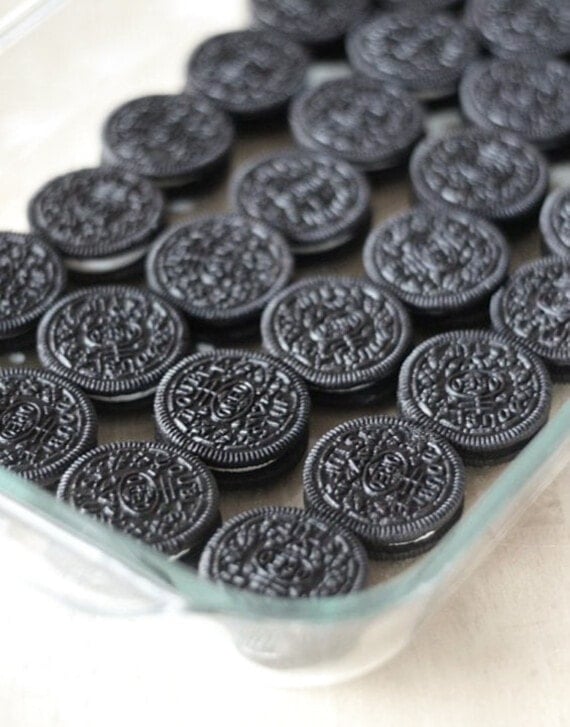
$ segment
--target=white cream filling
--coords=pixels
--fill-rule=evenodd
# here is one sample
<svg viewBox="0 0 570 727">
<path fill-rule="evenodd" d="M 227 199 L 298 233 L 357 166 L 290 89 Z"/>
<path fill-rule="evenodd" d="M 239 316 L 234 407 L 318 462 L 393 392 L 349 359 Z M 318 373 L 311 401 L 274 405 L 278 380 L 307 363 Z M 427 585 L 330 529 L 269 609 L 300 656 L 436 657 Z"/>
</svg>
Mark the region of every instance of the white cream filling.
<svg viewBox="0 0 570 727">
<path fill-rule="evenodd" d="M 109 396 L 90 394 L 90 398 L 94 400 L 106 402 L 127 402 L 141 399 L 151 395 L 157 390 L 157 384 L 151 388 L 145 391 L 128 394 Z"/>
<path fill-rule="evenodd" d="M 69 269 L 77 272 L 92 273 L 98 273 L 100 274 L 115 271 L 129 266 L 145 256 L 150 246 L 146 245 L 135 250 L 109 257 L 101 258 L 82 258 L 64 257 L 65 264 Z"/>
</svg>

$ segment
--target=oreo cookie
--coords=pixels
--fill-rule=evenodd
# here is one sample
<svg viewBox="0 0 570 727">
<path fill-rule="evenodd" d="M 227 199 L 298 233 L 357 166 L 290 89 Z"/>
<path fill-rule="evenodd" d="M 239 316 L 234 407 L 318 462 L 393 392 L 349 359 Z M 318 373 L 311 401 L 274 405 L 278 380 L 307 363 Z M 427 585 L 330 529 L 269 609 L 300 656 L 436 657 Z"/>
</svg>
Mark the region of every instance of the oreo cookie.
<svg viewBox="0 0 570 727">
<path fill-rule="evenodd" d="M 219 107 L 238 117 L 248 119 L 271 116 L 285 110 L 289 101 L 303 86 L 308 66 L 308 55 L 302 47 L 278 34 L 264 30 L 246 30 L 217 35 L 208 39 L 193 52 L 188 67 L 188 79 L 189 87 L 205 95 Z"/>
<path fill-rule="evenodd" d="M 66 285 L 66 273 L 61 259 L 52 247 L 36 235 L 7 232 L 0 232 L 0 348 L 15 344 L 17 339 L 22 339 L 32 332 L 41 317 L 62 293 Z"/>
<path fill-rule="evenodd" d="M 491 302 L 491 318 L 495 329 L 520 343 L 543 359 L 555 379 L 566 381 L 570 381 L 570 259 L 549 257 L 522 265 L 517 269 L 503 288 L 496 293 Z"/>
<path fill-rule="evenodd" d="M 546 423 L 550 408 L 552 388 L 549 375 L 540 359 L 524 347 L 503 335 L 487 331 L 468 330 L 444 333 L 428 339 L 418 346 L 406 360 L 401 368 L 398 389 L 398 404 L 402 414 L 422 427 L 433 431 L 447 439 L 469 464 L 486 465 L 511 459 Z"/>
<path fill-rule="evenodd" d="M 460 517 L 463 508 L 465 485 L 465 471 L 459 455 L 445 440 L 402 419 L 387 416 L 375 415 L 345 422 L 324 435 L 312 449 L 306 461 L 303 475 L 305 505 L 318 516 L 334 522 L 349 530 L 364 543 L 371 557 L 382 559 L 396 559 L 416 556 L 430 549 Z"/>
<path fill-rule="evenodd" d="M 528 57 L 564 55 L 570 52 L 570 5 L 564 0 L 469 0 L 466 12 L 468 22 L 477 30 L 484 45 L 494 55 L 502 57 L 524 56 Z"/>
<path fill-rule="evenodd" d="M 510 256 L 506 239 L 496 227 L 480 218 L 458 211 L 440 211 L 418 206 L 389 219 L 374 230 L 367 240 L 363 254 L 364 266 L 368 276 L 376 283 L 389 289 L 419 317 L 442 320 L 455 326 L 461 321 L 486 318 L 490 298 L 503 282 L 507 274 Z"/>
<path fill-rule="evenodd" d="M 411 159 L 410 172 L 414 192 L 417 199 L 436 209 L 456 208 L 479 215 L 497 223 L 510 223 L 519 222 L 533 215 L 537 212 L 548 189 L 549 175 L 547 162 L 539 151 L 518 137 L 506 132 L 490 131 L 471 127 L 450 133 L 442 137 L 428 139 L 418 146 Z"/>
<path fill-rule="evenodd" d="M 455 93 L 464 70 L 477 54 L 478 44 L 473 32 L 452 15 L 440 13 L 424 16 L 402 3 L 398 3 L 405 6 L 406 12 L 379 13 L 353 30 L 347 40 L 347 54 L 352 67 L 358 73 L 378 81 L 401 84 L 421 98 L 428 100 L 443 98 Z"/>
<path fill-rule="evenodd" d="M 364 549 L 358 540 L 339 526 L 300 509 L 288 507 L 266 507 L 243 512 L 226 522 L 207 544 L 200 559 L 199 572 L 202 576 L 265 596 L 291 598 L 325 597 L 341 595 L 362 589 L 367 581 L 368 563 Z"/>
<path fill-rule="evenodd" d="M 234 128 L 229 116 L 204 96 L 195 94 L 153 95 L 134 99 L 117 108 L 105 122 L 103 130 L 103 162 L 148 178 L 163 188 L 178 187 L 208 182 L 226 167 L 234 141 Z"/>
<path fill-rule="evenodd" d="M 290 108 L 290 123 L 292 134 L 299 145 L 311 151 L 327 153 L 340 158 L 367 172 L 378 172 L 401 165 L 408 157 L 413 147 L 424 133 L 424 112 L 418 101 L 401 86 L 380 83 L 376 80 L 353 76 L 328 81 L 297 96 Z"/>
<path fill-rule="evenodd" d="M 299 377 L 277 359 L 262 353 L 233 349 L 224 349 L 188 356 L 167 372 L 157 390 L 154 407 L 157 434 L 160 439 L 199 457 L 213 470 L 219 483 L 225 485 L 255 485 L 271 483 L 294 466 L 302 456 L 307 443 L 309 422 L 310 400 L 305 386 Z"/>
<path fill-rule="evenodd" d="M 258 322 L 263 309 L 273 296 L 287 285 L 293 272 L 294 262 L 286 241 L 279 233 L 260 222 L 237 214 L 203 217 L 181 225 L 166 232 L 152 247 L 146 262 L 146 274 L 149 287 L 186 312 L 194 326 L 213 333 L 222 332 L 235 338 L 244 337 L 258 331 Z"/>
<path fill-rule="evenodd" d="M 557 190 L 548 196 L 542 208 L 540 216 L 540 229 L 543 248 L 546 253 L 570 258 L 570 188 Z"/>
<path fill-rule="evenodd" d="M 531 58 L 512 60 L 493 59 L 474 63 L 465 74 L 460 87 L 460 97 L 463 114 L 471 122 L 480 127 L 491 130 L 506 130 L 517 134 L 544 149 L 554 149 L 564 146 L 570 138 L 570 65 L 560 60 L 553 59 L 539 60 Z"/>
<path fill-rule="evenodd" d="M 95 401 L 110 403 L 125 403 L 143 401 L 153 395 L 162 375 L 185 353 L 188 338 L 186 326 L 180 314 L 169 304 L 154 294 L 131 286 L 113 285 L 80 289 L 64 297 L 42 318 L 38 330 L 38 356 L 43 366 L 79 386 Z"/>
<path fill-rule="evenodd" d="M 260 26 L 273 30 L 309 47 L 316 51 L 328 51 L 340 45 L 347 31 L 363 18 L 369 10 L 369 0 L 336 0 L 332 2 L 325 0 L 304 0 L 300 3 L 295 0 L 251 0 L 251 4 L 255 23 Z"/>
<path fill-rule="evenodd" d="M 220 522 L 218 489 L 212 474 L 198 459 L 167 445 L 151 442 L 115 442 L 92 449 L 76 460 L 63 476 L 57 490 L 57 496 L 81 512 L 140 540 L 170 557 L 192 556 L 199 552 Z"/>
<path fill-rule="evenodd" d="M 357 240 L 367 233 L 370 221 L 370 188 L 364 176 L 344 162 L 322 154 L 310 154 L 298 151 L 286 151 L 259 159 L 243 169 L 233 183 L 233 195 L 236 206 L 240 212 L 254 219 L 259 220 L 282 233 L 288 241 L 293 253 L 299 256 L 322 254 L 336 249 Z"/>
<path fill-rule="evenodd" d="M 306 381 L 315 396 L 329 403 L 369 403 L 384 398 L 392 392 L 396 371 L 411 345 L 412 331 L 408 315 L 403 305 L 390 292 L 364 280 L 346 277 L 314 277 L 295 283 L 276 296 L 264 311 L 261 326 L 264 347 L 291 367 Z"/>
<path fill-rule="evenodd" d="M 153 238 L 158 234 L 164 223 L 165 202 L 161 193 L 149 181 L 117 168 L 103 167 L 76 171 L 57 177 L 46 184 L 32 199 L 27 210 L 32 228 L 47 238 L 62 254 L 66 267 L 73 272 L 88 275 L 105 275 L 130 272 L 142 261 Z"/>
<path fill-rule="evenodd" d="M 97 423 L 92 403 L 81 390 L 50 372 L 31 368 L 0 368 L 0 465 L 31 481 L 48 488 L 54 486 L 67 468 L 88 449 L 96 445 Z"/>
</svg>

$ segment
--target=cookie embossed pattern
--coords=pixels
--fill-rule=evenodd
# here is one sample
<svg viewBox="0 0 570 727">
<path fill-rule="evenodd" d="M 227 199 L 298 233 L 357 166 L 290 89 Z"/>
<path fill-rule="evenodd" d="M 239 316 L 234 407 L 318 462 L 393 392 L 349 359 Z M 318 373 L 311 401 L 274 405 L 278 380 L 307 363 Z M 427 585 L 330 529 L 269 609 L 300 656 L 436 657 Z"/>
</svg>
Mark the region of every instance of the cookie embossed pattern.
<svg viewBox="0 0 570 727">
<path fill-rule="evenodd" d="M 219 522 L 219 497 L 215 481 L 209 470 L 197 459 L 167 445 L 144 442 L 114 442 L 90 450 L 71 465 L 59 483 L 56 495 L 80 511 L 141 540 L 169 556 L 178 557 L 199 552 L 206 539 L 212 534 Z"/>
<path fill-rule="evenodd" d="M 107 275 L 117 272 L 128 273 L 145 255 L 152 240 L 164 225 L 165 205 L 162 193 L 147 180 L 119 169 L 105 167 L 74 171 L 51 180 L 38 191 L 28 206 L 28 216 L 32 228 L 45 237 L 62 254 L 66 267 L 74 272 L 92 275 Z"/>
<path fill-rule="evenodd" d="M 367 547 L 372 558 L 397 559 L 418 555 L 429 549 L 457 520 L 462 513 L 466 475 L 460 457 L 448 443 L 437 435 L 420 429 L 406 421 L 388 416 L 376 415 L 346 422 L 327 433 L 318 441 L 306 460 L 303 477 L 305 501 L 309 509 L 324 518 L 333 520 L 354 533 Z"/>
<path fill-rule="evenodd" d="M 227 163 L 234 141 L 234 127 L 229 117 L 205 97 L 197 94 L 179 95 L 156 95 L 134 99 L 117 108 L 106 121 L 103 131 L 103 162 L 148 178 L 162 188 L 181 187 L 199 182 L 206 183 Z"/>
<path fill-rule="evenodd" d="M 483 465 L 511 459 L 546 423 L 550 409 L 552 390 L 550 378 L 544 365 L 539 358 L 522 346 L 497 333 L 471 330 L 439 334 L 419 345 L 405 361 L 400 372 L 398 390 L 398 405 L 403 415 L 444 437 L 454 445 L 467 463 Z"/>
<path fill-rule="evenodd" d="M 393 378 L 411 344 L 412 332 L 409 317 L 403 305 L 390 292 L 364 280 L 346 277 L 314 277 L 295 283 L 273 299 L 264 312 L 261 325 L 264 348 L 287 363 L 306 381 L 314 395 L 324 402 L 337 403 L 368 403 L 386 397 L 392 389 Z"/>
<path fill-rule="evenodd" d="M 199 566 L 201 574 L 219 581 L 269 596 L 294 597 L 332 596 L 359 590 L 366 584 L 368 563 L 364 549 L 358 540 L 340 527 L 300 509 L 280 507 L 267 507 L 244 512 L 228 521 L 209 542 L 202 555 Z"/>
<path fill-rule="evenodd" d="M 65 270 L 58 254 L 37 235 L 27 235 L 18 233 L 0 232 L 0 349 L 3 344 L 9 345 L 11 340 L 30 334 L 41 317 L 63 292 L 66 284 Z"/>
<path fill-rule="evenodd" d="M 342 159 L 367 172 L 377 172 L 399 166 L 406 161 L 413 147 L 424 133 L 424 112 L 419 102 L 403 88 L 395 84 L 384 84 L 369 78 L 353 76 L 327 81 L 314 88 L 310 88 L 296 97 L 290 108 L 290 125 L 292 134 L 299 145 L 310 151 L 327 153 Z"/>
<path fill-rule="evenodd" d="M 475 28 L 484 44 L 494 55 L 502 57 L 520 57 L 564 55 L 570 52 L 570 6 L 566 1 L 540 0 L 468 0 L 466 14 L 468 22 Z"/>
<path fill-rule="evenodd" d="M 96 444 L 97 432 L 97 420 L 91 402 L 80 389 L 48 371 L 20 367 L 0 369 L 0 465 L 36 483 L 49 488 L 54 486 L 67 467 L 88 449 Z"/>
<path fill-rule="evenodd" d="M 363 251 L 364 267 L 370 278 L 380 285 L 387 287 L 417 315 L 432 318 L 444 319 L 445 325 L 457 327 L 467 318 L 483 320 L 488 318 L 488 304 L 492 293 L 499 287 L 506 277 L 510 256 L 507 240 L 496 227 L 481 218 L 456 211 L 434 211 L 424 206 L 418 206 L 389 219 L 373 231 L 368 238 Z"/>
<path fill-rule="evenodd" d="M 162 376 L 185 353 L 188 338 L 186 326 L 180 314 L 167 303 L 154 294 L 134 287 L 133 286 L 96 286 L 71 293 L 62 298 L 43 318 L 38 329 L 38 355 L 42 365 L 81 387 L 92 399 L 105 403 L 123 403 L 141 401 L 153 395 Z"/>
<path fill-rule="evenodd" d="M 478 46 L 474 34 L 458 20 L 449 14 L 441 13 L 425 16 L 412 12 L 381 13 L 366 21 L 350 33 L 347 39 L 347 53 L 350 62 L 355 71 L 368 77 L 383 82 L 399 83 L 422 98 L 428 100 L 446 97 L 453 94 L 468 63 L 477 56 Z"/>
<path fill-rule="evenodd" d="M 185 312 L 195 327 L 212 332 L 221 332 L 235 339 L 257 334 L 259 318 L 264 307 L 290 280 L 294 266 L 293 257 L 285 240 L 278 232 L 261 222 L 235 213 L 198 218 L 170 229 L 153 244 L 146 262 L 146 277 L 149 287 Z"/>
<path fill-rule="evenodd" d="M 267 117 L 284 110 L 294 94 L 301 90 L 308 67 L 308 56 L 302 47 L 273 32 L 260 30 L 248 30 L 221 34 L 208 39 L 193 52 L 188 65 L 188 87 L 203 94 L 224 110 L 240 118 L 250 119 Z"/>
<path fill-rule="evenodd" d="M 211 352 L 195 354 L 184 359 L 168 371 L 157 391 L 154 407 L 157 434 L 160 439 L 199 457 L 213 470 L 219 483 L 225 485 L 248 485 L 273 483 L 277 476 L 291 469 L 303 455 L 307 443 L 310 407 L 309 395 L 300 377 L 274 357 L 262 353 L 222 349 Z"/>
<path fill-rule="evenodd" d="M 323 154 L 308 154 L 297 151 L 286 151 L 262 158 L 248 165 L 239 172 L 233 182 L 233 197 L 237 207 L 244 214 L 264 222 L 282 233 L 289 242 L 292 252 L 299 256 L 320 254 L 336 249 L 357 239 L 368 230 L 370 215 L 370 188 L 365 178 L 348 164 Z"/>
<path fill-rule="evenodd" d="M 538 150 L 511 133 L 469 128 L 452 132 L 441 138 L 431 138 L 418 145 L 411 159 L 410 174 L 414 193 L 418 200 L 439 209 L 456 208 L 479 215 L 491 221 L 502 224 L 519 222 L 536 214 L 548 190 L 549 172 L 546 160 Z"/>
<path fill-rule="evenodd" d="M 503 60 L 499 59 L 480 61 L 471 65 L 463 77 L 460 89 L 460 100 L 463 113 L 469 122 L 490 130 L 508 131 L 517 134 L 544 149 L 562 148 L 570 137 L 570 64 L 554 59 L 542 60 L 532 59 Z"/>
</svg>

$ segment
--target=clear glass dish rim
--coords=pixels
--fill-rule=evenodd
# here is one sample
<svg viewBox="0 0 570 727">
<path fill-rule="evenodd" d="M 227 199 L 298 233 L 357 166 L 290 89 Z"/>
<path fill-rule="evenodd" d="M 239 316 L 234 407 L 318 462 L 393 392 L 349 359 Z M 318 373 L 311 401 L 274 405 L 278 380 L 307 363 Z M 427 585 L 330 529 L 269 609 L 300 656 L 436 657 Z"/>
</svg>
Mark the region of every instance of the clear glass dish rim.
<svg viewBox="0 0 570 727">
<path fill-rule="evenodd" d="M 222 616 L 320 622 L 330 623 L 376 616 L 424 593 L 431 593 L 484 537 L 486 531 L 501 521 L 516 501 L 516 496 L 530 484 L 542 467 L 552 462 L 570 437 L 570 401 L 566 403 L 542 431 L 513 461 L 442 541 L 420 561 L 398 576 L 354 594 L 323 599 L 289 599 L 261 596 L 218 584 L 201 577 L 195 571 L 168 558 L 142 543 L 121 534 L 74 510 L 37 486 L 0 468 L 0 493 L 46 519 L 64 532 L 101 551 L 128 569 L 182 600 L 182 607 L 190 611 L 218 614 Z M 169 582 L 157 577 L 157 572 L 163 574 Z"/>
</svg>

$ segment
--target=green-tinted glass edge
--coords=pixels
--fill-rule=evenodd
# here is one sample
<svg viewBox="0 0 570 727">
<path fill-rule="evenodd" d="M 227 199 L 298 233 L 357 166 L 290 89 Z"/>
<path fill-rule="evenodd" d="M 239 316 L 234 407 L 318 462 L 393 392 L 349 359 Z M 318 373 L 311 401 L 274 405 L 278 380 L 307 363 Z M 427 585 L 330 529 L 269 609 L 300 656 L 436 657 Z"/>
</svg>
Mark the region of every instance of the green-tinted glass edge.
<svg viewBox="0 0 570 727">
<path fill-rule="evenodd" d="M 536 477 L 546 465 L 570 460 L 570 403 L 569 401 L 535 439 L 526 447 L 450 533 L 422 560 L 395 578 L 352 595 L 322 599 L 291 600 L 264 597 L 216 584 L 201 578 L 189 568 L 168 559 L 145 545 L 124 536 L 76 512 L 36 486 L 0 468 L 0 493 L 46 519 L 66 533 L 96 547 L 131 571 L 177 596 L 188 610 L 251 618 L 266 618 L 331 622 L 377 615 L 406 601 L 434 592 L 447 576 L 484 538 L 487 530 L 503 520 L 520 495 L 536 485 Z M 162 574 L 172 585 L 168 586 L 157 573 Z"/>
</svg>

